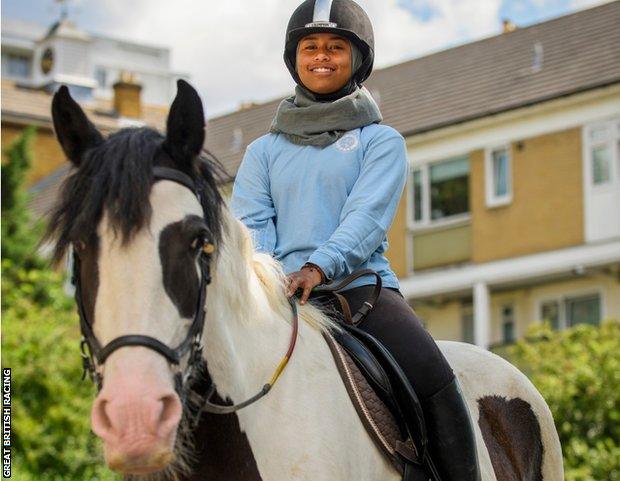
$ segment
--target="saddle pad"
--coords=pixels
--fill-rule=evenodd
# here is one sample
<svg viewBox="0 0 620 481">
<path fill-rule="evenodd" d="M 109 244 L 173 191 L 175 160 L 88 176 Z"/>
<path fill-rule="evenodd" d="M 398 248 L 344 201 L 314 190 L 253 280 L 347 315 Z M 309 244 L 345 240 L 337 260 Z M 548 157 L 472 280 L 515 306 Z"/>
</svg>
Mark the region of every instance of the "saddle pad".
<svg viewBox="0 0 620 481">
<path fill-rule="evenodd" d="M 397 470 L 402 474 L 404 467 L 403 458 L 409 459 L 418 458 L 415 447 L 410 439 L 404 439 L 395 418 L 385 404 L 375 392 L 351 357 L 330 334 L 325 332 L 324 336 L 332 354 L 351 400 L 362 422 L 373 441 L 377 446 L 388 458 Z"/>
</svg>

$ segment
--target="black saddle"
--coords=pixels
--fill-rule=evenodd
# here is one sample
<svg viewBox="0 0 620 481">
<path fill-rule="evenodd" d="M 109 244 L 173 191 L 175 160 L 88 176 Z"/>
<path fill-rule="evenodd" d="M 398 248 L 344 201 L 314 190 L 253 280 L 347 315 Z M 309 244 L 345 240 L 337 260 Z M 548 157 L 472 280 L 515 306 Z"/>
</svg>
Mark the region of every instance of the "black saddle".
<svg viewBox="0 0 620 481">
<path fill-rule="evenodd" d="M 435 481 L 441 481 L 428 451 L 428 442 L 425 419 L 419 399 L 409 381 L 395 359 L 383 344 L 373 336 L 358 328 L 355 324 L 361 321 L 372 308 L 379 296 L 381 289 L 381 277 L 373 270 L 362 270 L 353 274 L 335 286 L 322 286 L 314 291 L 334 294 L 341 304 L 345 319 L 344 323 L 338 319 L 342 331 L 332 333 L 333 337 L 351 357 L 377 395 L 393 415 L 405 439 L 410 438 L 416 448 L 414 453 L 400 453 L 403 463 L 403 481 L 413 481 L 419 470 L 412 465 L 422 466 L 429 478 Z M 369 273 L 376 277 L 377 283 L 369 301 L 365 302 L 361 309 L 352 318 L 346 299 L 335 291 L 340 290 L 355 279 Z"/>
</svg>

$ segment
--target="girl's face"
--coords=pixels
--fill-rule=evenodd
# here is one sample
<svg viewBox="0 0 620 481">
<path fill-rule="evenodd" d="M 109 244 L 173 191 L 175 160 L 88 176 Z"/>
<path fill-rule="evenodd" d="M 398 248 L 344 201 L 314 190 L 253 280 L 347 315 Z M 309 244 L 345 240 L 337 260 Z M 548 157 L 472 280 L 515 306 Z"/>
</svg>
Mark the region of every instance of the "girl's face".
<svg viewBox="0 0 620 481">
<path fill-rule="evenodd" d="M 349 42 L 346 38 L 328 33 L 315 33 L 305 37 L 300 40 L 297 48 L 296 67 L 300 80 L 306 88 L 315 93 L 322 94 L 327 94 L 335 92 L 342 88 L 349 80 L 352 74 L 351 55 L 351 47 Z"/>
</svg>

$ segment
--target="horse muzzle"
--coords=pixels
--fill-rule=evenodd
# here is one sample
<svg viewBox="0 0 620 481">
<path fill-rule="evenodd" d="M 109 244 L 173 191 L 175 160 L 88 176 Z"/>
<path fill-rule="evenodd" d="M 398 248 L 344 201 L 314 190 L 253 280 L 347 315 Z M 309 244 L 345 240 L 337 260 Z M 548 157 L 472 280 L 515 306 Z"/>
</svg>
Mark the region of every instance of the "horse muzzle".
<svg viewBox="0 0 620 481">
<path fill-rule="evenodd" d="M 152 473 L 163 470 L 173 461 L 175 457 L 172 450 L 163 448 L 142 456 L 131 456 L 127 454 L 114 451 L 109 452 L 106 446 L 105 453 L 106 463 L 111 470 L 124 474 L 131 474 L 136 475 Z"/>
<path fill-rule="evenodd" d="M 122 364 L 125 368 L 121 370 L 113 369 L 116 373 L 107 378 L 92 407 L 91 420 L 93 432 L 104 442 L 104 451 L 107 464 L 113 470 L 129 474 L 141 474 L 164 469 L 174 458 L 174 447 L 178 428 L 182 414 L 182 404 L 171 383 L 163 381 L 156 372 L 155 365 L 152 369 L 140 368 L 138 360 L 134 359 L 134 363 Z M 155 364 L 164 363 L 159 358 L 154 357 Z"/>
</svg>

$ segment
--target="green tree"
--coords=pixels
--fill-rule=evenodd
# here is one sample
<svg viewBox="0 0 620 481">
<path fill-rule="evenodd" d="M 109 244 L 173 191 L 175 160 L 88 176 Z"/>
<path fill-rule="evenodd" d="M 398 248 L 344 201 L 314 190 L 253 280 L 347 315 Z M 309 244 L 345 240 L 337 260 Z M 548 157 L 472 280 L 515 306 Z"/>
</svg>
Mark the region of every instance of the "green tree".
<svg viewBox="0 0 620 481">
<path fill-rule="evenodd" d="M 50 269 L 46 261 L 36 252 L 42 229 L 41 223 L 34 222 L 27 208 L 27 195 L 23 185 L 25 175 L 31 163 L 30 147 L 35 134 L 34 129 L 26 129 L 21 137 L 6 150 L 7 161 L 2 171 L 2 366 L 12 368 L 13 478 L 19 481 L 118 480 L 103 464 L 100 444 L 90 430 L 90 409 L 94 395 L 94 388 L 89 382 L 81 382 L 81 367 L 79 349 L 79 329 L 73 301 L 63 291 L 64 275 Z"/>
<path fill-rule="evenodd" d="M 553 331 L 548 325 L 536 326 L 526 338 L 507 349 L 507 357 L 525 373 L 539 390 L 551 408 L 559 435 L 563 450 L 566 481 L 620 481 L 620 324 L 609 322 L 599 327 L 580 325 L 564 331 Z"/>
<path fill-rule="evenodd" d="M 6 162 L 2 169 L 1 186 L 1 207 L 2 259 L 10 259 L 13 265 L 19 265 L 27 269 L 44 267 L 42 260 L 37 254 L 37 244 L 40 237 L 41 229 L 40 223 L 33 222 L 27 208 L 28 197 L 23 185 L 25 176 L 32 163 L 31 145 L 35 137 L 36 132 L 34 127 L 27 127 L 21 136 L 5 150 Z"/>
</svg>

